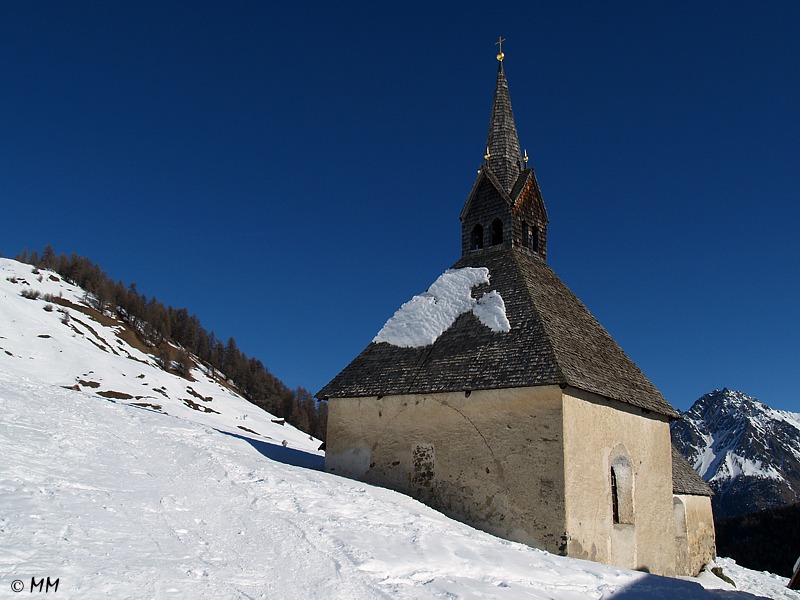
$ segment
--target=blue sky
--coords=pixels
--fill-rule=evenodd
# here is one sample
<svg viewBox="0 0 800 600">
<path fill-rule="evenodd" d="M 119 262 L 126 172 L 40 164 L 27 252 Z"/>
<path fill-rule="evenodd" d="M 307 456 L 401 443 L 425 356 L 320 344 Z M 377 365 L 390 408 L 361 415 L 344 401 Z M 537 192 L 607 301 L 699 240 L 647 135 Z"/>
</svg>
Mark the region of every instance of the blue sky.
<svg viewBox="0 0 800 600">
<path fill-rule="evenodd" d="M 50 243 L 56 251 L 88 256 L 111 275 L 172 306 L 185 306 L 222 339 L 233 336 L 246 354 L 260 358 L 284 383 L 317 391 L 361 350 L 402 303 L 424 290 L 460 256 L 460 211 L 482 160 L 497 65 L 495 40 L 503 35 L 507 75 L 521 143 L 532 159 L 550 216 L 548 262 L 677 409 L 686 409 L 701 394 L 723 385 L 755 396 L 773 406 L 800 412 L 800 320 L 797 315 L 800 207 L 800 4 L 793 2 L 629 2 L 419 3 L 113 2 L 16 1 L 0 6 L 0 189 L 3 211 L 0 251 L 5 257 Z"/>
</svg>

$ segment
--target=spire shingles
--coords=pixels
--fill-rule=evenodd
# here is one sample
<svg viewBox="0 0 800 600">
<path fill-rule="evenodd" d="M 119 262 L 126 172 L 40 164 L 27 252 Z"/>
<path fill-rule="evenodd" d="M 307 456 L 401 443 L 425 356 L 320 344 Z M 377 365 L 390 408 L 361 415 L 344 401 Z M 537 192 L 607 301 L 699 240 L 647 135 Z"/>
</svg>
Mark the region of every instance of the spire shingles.
<svg viewBox="0 0 800 600">
<path fill-rule="evenodd" d="M 487 162 L 491 170 L 508 193 L 511 191 L 519 175 L 525 168 L 521 153 L 518 135 L 514 120 L 507 81 L 504 73 L 502 60 L 498 68 L 497 80 L 486 145 L 488 150 Z"/>
</svg>

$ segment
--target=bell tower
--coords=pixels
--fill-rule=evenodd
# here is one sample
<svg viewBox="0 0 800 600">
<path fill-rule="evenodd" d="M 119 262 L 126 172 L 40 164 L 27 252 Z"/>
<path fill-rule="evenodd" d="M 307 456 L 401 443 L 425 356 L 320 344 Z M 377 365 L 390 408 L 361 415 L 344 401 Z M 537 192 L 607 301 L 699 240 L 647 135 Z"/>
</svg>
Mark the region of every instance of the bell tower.
<svg viewBox="0 0 800 600">
<path fill-rule="evenodd" d="M 462 256 L 506 248 L 520 248 L 536 255 L 545 261 L 548 217 L 533 168 L 528 165 L 527 151 L 522 152 L 512 110 L 508 85 L 503 67 L 505 55 L 502 50 L 502 44 L 505 40 L 501 37 L 497 43 L 500 47 L 497 57 L 498 70 L 483 163 L 460 216 L 462 224 Z"/>
</svg>

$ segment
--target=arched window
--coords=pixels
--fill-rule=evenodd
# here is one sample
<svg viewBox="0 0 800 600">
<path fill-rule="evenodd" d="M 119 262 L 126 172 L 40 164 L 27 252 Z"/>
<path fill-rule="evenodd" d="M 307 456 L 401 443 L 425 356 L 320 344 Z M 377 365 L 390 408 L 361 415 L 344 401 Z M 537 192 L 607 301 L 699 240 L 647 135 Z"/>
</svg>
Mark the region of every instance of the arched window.
<svg viewBox="0 0 800 600">
<path fill-rule="evenodd" d="M 612 461 L 610 471 L 610 475 L 612 510 L 613 524 L 634 524 L 633 487 L 633 472 L 630 461 L 624 456 L 617 456 Z"/>
<path fill-rule="evenodd" d="M 474 250 L 477 249 L 482 249 L 484 246 L 483 238 L 484 236 L 483 232 L 483 228 L 480 224 L 476 224 L 473 228 L 471 234 L 470 245 L 470 249 Z"/>
<path fill-rule="evenodd" d="M 678 497 L 673 497 L 673 505 L 674 529 L 676 538 L 686 538 L 688 533 L 687 529 L 686 512 L 684 503 Z"/>
<path fill-rule="evenodd" d="M 538 253 L 539 251 L 539 241 L 538 228 L 534 227 L 532 231 L 531 244 L 530 248 L 531 248 L 533 252 Z"/>
<path fill-rule="evenodd" d="M 503 222 L 498 218 L 493 221 L 491 225 L 491 246 L 502 244 L 503 242 Z"/>
</svg>

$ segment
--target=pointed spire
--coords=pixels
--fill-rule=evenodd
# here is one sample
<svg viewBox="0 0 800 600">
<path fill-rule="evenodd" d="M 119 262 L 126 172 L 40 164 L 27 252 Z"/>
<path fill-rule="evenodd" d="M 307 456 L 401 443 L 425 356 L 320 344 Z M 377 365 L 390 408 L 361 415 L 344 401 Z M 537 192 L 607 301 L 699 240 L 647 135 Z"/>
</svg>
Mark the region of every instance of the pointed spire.
<svg viewBox="0 0 800 600">
<path fill-rule="evenodd" d="M 503 61 L 504 55 L 501 49 L 497 56 L 499 62 L 496 87 L 494 97 L 486 146 L 488 158 L 485 159 L 490 168 L 507 192 L 510 192 L 520 173 L 525 169 L 512 110 L 509 91 L 503 67 Z"/>
</svg>

